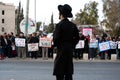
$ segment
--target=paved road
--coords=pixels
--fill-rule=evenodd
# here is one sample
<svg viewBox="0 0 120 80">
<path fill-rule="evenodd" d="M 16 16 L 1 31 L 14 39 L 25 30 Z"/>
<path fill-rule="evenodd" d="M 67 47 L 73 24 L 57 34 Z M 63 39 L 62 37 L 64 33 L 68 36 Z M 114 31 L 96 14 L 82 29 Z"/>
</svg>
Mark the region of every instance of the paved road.
<svg viewBox="0 0 120 80">
<path fill-rule="evenodd" d="M 0 61 L 0 80 L 55 80 L 55 78 L 52 74 L 53 68 L 53 61 L 49 61 L 33 60 L 2 60 L 4 61 Z M 86 61 L 75 61 L 74 64 L 74 80 L 120 80 L 120 64 L 119 60 L 118 62 L 113 61 L 115 62 L 110 62 L 106 61 L 108 62 L 102 61 L 104 62 L 99 61 L 89 62 L 91 61 L 84 62 Z"/>
</svg>

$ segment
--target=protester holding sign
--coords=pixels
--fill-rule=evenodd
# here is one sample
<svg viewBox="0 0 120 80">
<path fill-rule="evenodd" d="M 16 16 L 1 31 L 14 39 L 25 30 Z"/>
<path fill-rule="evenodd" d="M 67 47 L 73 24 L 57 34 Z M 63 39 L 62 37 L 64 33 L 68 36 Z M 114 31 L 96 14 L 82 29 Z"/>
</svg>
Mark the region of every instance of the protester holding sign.
<svg viewBox="0 0 120 80">
<path fill-rule="evenodd" d="M 43 33 L 40 39 L 40 44 L 39 44 L 42 48 L 42 56 L 43 60 L 47 59 L 46 60 L 48 59 L 48 47 L 51 47 L 51 43 L 50 39 L 47 38 L 47 34 L 45 33 Z"/>
<path fill-rule="evenodd" d="M 85 44 L 84 39 L 84 35 L 80 34 L 80 39 L 77 45 L 76 44 L 75 53 L 74 55 L 77 60 L 77 58 L 82 59 L 83 58 L 84 46 Z"/>
<path fill-rule="evenodd" d="M 116 54 L 117 45 L 117 41 L 116 43 L 114 38 L 110 38 L 109 40 L 110 46 L 110 50 L 108 50 L 108 55 L 107 57 L 110 61 L 111 59 L 111 54 Z"/>
<path fill-rule="evenodd" d="M 89 55 L 88 56 L 90 60 L 94 60 L 95 54 L 96 56 L 96 50 L 98 46 L 98 39 L 97 41 L 94 33 L 91 37 L 89 45 Z"/>
<path fill-rule="evenodd" d="M 16 45 L 18 48 L 18 57 L 21 58 L 26 58 L 26 43 L 25 45 L 26 41 L 26 40 L 24 36 L 24 33 L 21 32 L 18 39 L 17 37 L 15 40 Z"/>
<path fill-rule="evenodd" d="M 39 39 L 37 38 L 35 33 L 33 33 L 31 38 L 30 39 L 28 46 L 28 51 L 32 52 L 31 53 L 31 58 L 33 58 L 37 59 L 38 55 L 37 56 L 38 47 Z M 31 44 L 30 45 L 30 43 L 31 43 Z"/>
<path fill-rule="evenodd" d="M 99 53 L 100 57 L 102 60 L 105 59 L 105 54 L 106 50 L 109 50 L 110 49 L 109 42 L 106 42 L 106 37 L 102 37 L 100 40 L 99 45 Z"/>
</svg>

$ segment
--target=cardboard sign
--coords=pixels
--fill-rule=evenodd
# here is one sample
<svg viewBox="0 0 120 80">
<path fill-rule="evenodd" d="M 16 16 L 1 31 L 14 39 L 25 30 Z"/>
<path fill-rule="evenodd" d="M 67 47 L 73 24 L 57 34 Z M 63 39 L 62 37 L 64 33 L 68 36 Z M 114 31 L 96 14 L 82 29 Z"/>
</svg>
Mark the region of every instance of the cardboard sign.
<svg viewBox="0 0 120 80">
<path fill-rule="evenodd" d="M 49 38 L 45 37 L 47 38 L 40 38 L 39 45 L 41 47 L 46 47 L 50 48 L 52 45 L 52 40 L 53 39 Z"/>
<path fill-rule="evenodd" d="M 109 40 L 111 49 L 116 49 L 117 47 L 117 42 L 110 41 Z"/>
<path fill-rule="evenodd" d="M 25 39 L 21 38 L 15 38 L 15 43 L 17 47 L 25 47 Z"/>
<path fill-rule="evenodd" d="M 84 40 L 80 40 L 76 46 L 76 49 L 79 49 L 84 48 Z"/>
<path fill-rule="evenodd" d="M 90 41 L 89 48 L 97 48 L 98 46 L 98 40 L 95 39 L 91 39 Z"/>
<path fill-rule="evenodd" d="M 39 50 L 38 43 L 30 43 L 32 44 L 28 44 L 28 51 L 38 51 Z"/>
<path fill-rule="evenodd" d="M 89 36 L 87 35 L 91 36 L 92 34 L 92 30 L 93 32 L 92 28 L 82 28 L 82 34 L 85 36 Z"/>
<path fill-rule="evenodd" d="M 108 42 L 101 42 L 103 43 L 99 43 L 99 48 L 100 52 L 105 51 L 110 49 L 110 43 Z"/>
</svg>

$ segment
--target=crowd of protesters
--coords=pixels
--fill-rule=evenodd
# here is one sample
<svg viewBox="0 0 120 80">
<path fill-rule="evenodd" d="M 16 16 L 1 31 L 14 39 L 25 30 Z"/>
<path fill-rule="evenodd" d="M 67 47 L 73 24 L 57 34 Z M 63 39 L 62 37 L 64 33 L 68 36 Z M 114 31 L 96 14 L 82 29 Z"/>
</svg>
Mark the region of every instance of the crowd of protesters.
<svg viewBox="0 0 120 80">
<path fill-rule="evenodd" d="M 30 52 L 27 50 L 27 44 L 30 43 L 39 43 L 39 38 L 41 37 L 45 37 L 48 35 L 45 33 L 40 34 L 42 33 L 38 31 L 38 32 L 31 34 L 30 34 L 26 37 L 25 38 L 24 33 L 21 32 L 19 35 L 14 35 L 12 31 L 10 34 L 5 33 L 2 35 L 0 35 L 0 59 L 9 58 L 16 58 L 14 57 L 19 58 L 24 58 L 29 57 L 37 59 L 38 57 L 42 57 L 44 59 L 48 59 L 48 57 L 52 57 L 53 51 L 51 49 L 47 48 L 39 47 L 39 50 L 38 51 L 34 51 Z M 26 47 L 20 47 L 16 46 L 15 42 L 15 38 L 18 38 L 25 39 Z"/>
<path fill-rule="evenodd" d="M 111 41 L 118 43 L 119 40 L 120 42 L 120 36 L 116 37 L 112 37 L 108 36 L 105 34 L 104 34 L 101 36 L 100 36 L 93 34 L 91 37 L 91 39 L 89 35 L 87 36 L 83 36 L 85 35 L 80 34 L 80 40 L 84 40 L 85 44 L 84 48 L 76 49 L 75 49 L 74 53 L 74 57 L 77 59 L 83 59 L 83 55 L 84 53 L 88 53 L 88 59 L 90 60 L 94 60 L 96 58 L 103 60 L 107 59 L 110 60 L 111 60 L 111 56 L 112 54 L 116 54 L 116 59 L 120 59 L 120 49 L 118 49 L 118 45 L 117 43 L 116 49 L 111 49 L 103 51 L 100 52 L 98 47 L 94 48 L 90 48 L 90 40 L 97 40 L 98 42 L 99 43 Z"/>
<path fill-rule="evenodd" d="M 47 35 L 46 33 L 42 33 L 38 31 L 38 32 L 31 34 L 30 34 L 26 37 L 25 38 L 24 33 L 20 33 L 19 35 L 15 35 L 11 32 L 10 34 L 6 33 L 5 33 L 2 35 L 0 35 L 0 59 L 9 58 L 13 58 L 15 57 L 20 58 L 24 58 L 28 57 L 38 59 L 36 58 L 40 57 L 44 59 L 48 59 L 49 57 L 53 57 L 53 50 L 54 52 L 53 47 L 54 46 L 53 44 L 51 48 L 39 47 L 39 50 L 37 51 L 29 52 L 27 49 L 27 47 L 17 47 L 15 44 L 15 38 L 21 38 L 25 39 L 27 44 L 30 43 L 39 43 L 39 38 L 42 37 L 46 37 Z M 100 36 L 93 34 L 91 38 L 90 38 L 89 34 L 88 36 L 85 36 L 80 33 L 80 40 L 84 40 L 85 46 L 84 44 L 84 48 L 76 49 L 75 49 L 73 53 L 73 57 L 76 59 L 83 59 L 83 55 L 84 53 L 88 53 L 88 59 L 93 60 L 96 58 L 102 59 L 102 60 L 106 59 L 111 60 L 111 54 L 115 54 L 117 55 L 117 59 L 120 59 L 120 49 L 116 48 L 117 49 L 112 49 L 105 51 L 99 52 L 98 48 L 89 48 L 90 39 L 94 39 L 98 40 L 98 43 L 103 42 L 109 41 L 113 41 L 115 42 L 120 41 L 120 36 L 116 37 L 109 37 L 106 35 Z"/>
</svg>

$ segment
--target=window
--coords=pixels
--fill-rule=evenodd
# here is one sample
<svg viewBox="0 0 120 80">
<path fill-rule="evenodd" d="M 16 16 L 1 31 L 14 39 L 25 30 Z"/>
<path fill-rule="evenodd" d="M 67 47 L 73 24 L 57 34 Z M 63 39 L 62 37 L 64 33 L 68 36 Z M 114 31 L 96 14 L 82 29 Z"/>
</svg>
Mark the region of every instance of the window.
<svg viewBox="0 0 120 80">
<path fill-rule="evenodd" d="M 2 32 L 4 32 L 4 27 L 2 27 Z"/>
<path fill-rule="evenodd" d="M 4 9 L 3 11 L 2 9 L 2 15 L 6 14 L 5 13 Z"/>
<path fill-rule="evenodd" d="M 4 23 L 4 19 L 2 19 L 2 23 Z"/>
</svg>

